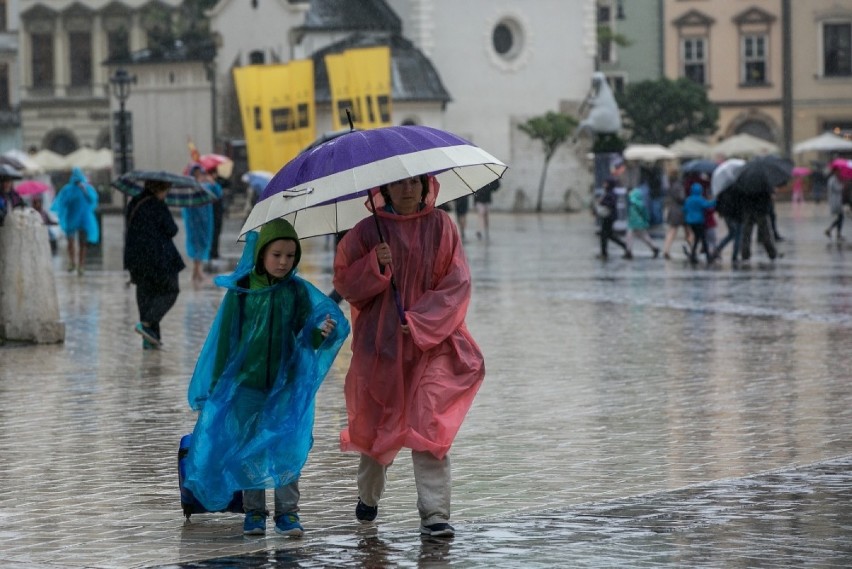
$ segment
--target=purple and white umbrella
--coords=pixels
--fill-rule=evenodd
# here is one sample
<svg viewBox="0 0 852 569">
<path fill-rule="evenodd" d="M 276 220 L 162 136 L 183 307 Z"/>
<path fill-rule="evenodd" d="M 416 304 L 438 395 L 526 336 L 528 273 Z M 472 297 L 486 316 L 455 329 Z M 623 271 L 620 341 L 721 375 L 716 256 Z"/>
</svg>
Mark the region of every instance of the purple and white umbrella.
<svg viewBox="0 0 852 569">
<path fill-rule="evenodd" d="M 348 132 L 306 150 L 288 163 L 273 177 L 249 215 L 240 233 L 241 237 L 275 218 L 283 218 L 291 222 L 301 238 L 336 233 L 352 228 L 357 222 L 372 214 L 366 204 L 369 192 L 384 184 L 423 174 L 433 174 L 440 184 L 437 205 L 471 194 L 502 176 L 507 166 L 495 157 L 464 139 L 445 131 L 425 126 L 406 125 Z"/>
</svg>

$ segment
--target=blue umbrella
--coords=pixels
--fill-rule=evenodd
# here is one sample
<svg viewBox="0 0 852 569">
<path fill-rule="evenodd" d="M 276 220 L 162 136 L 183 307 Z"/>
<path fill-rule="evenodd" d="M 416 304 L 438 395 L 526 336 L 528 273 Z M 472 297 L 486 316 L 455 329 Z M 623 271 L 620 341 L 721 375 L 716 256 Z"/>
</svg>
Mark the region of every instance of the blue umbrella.
<svg viewBox="0 0 852 569">
<path fill-rule="evenodd" d="M 705 174 L 709 175 L 713 173 L 717 166 L 716 162 L 705 159 L 695 159 L 688 161 L 681 166 L 681 174 Z"/>
</svg>

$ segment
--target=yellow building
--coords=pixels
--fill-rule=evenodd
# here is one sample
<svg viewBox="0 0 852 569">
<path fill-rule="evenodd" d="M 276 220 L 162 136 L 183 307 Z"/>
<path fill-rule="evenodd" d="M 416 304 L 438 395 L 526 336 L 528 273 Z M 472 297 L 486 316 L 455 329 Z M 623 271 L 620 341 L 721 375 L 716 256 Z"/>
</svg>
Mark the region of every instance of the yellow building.
<svg viewBox="0 0 852 569">
<path fill-rule="evenodd" d="M 852 40 L 852 0 L 737 0 L 664 0 L 664 72 L 669 78 L 688 77 L 705 86 L 710 100 L 720 107 L 720 120 L 717 141 L 737 133 L 749 133 L 778 144 L 783 149 L 788 149 L 796 142 L 832 129 L 852 137 L 852 62 L 849 57 Z"/>
</svg>

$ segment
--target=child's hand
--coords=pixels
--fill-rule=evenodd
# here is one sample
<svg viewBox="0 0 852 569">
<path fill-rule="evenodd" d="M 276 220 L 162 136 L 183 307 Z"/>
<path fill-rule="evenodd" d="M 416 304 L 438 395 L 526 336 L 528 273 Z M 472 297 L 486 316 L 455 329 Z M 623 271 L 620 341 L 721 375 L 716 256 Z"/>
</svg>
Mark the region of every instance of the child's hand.
<svg viewBox="0 0 852 569">
<path fill-rule="evenodd" d="M 334 330 L 336 326 L 336 322 L 332 319 L 331 319 L 330 315 L 326 315 L 324 322 L 320 325 L 319 329 L 323 337 L 323 338 L 327 338 Z"/>
</svg>

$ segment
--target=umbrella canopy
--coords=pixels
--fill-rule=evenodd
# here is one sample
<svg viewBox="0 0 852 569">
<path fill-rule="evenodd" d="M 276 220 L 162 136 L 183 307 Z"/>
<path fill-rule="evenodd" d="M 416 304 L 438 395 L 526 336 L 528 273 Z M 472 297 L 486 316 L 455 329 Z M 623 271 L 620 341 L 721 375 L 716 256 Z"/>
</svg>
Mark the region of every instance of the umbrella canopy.
<svg viewBox="0 0 852 569">
<path fill-rule="evenodd" d="M 745 157 L 775 153 L 779 153 L 779 146 L 758 137 L 745 133 L 741 133 L 728 138 L 713 147 L 713 153 L 728 156 L 732 156 Z"/>
<path fill-rule="evenodd" d="M 695 174 L 707 174 L 709 175 L 713 173 L 717 166 L 715 161 L 703 159 L 694 159 L 696 160 L 691 160 L 683 164 L 680 169 L 681 173 L 686 174 L 692 173 Z"/>
<path fill-rule="evenodd" d="M 112 186 L 124 193 L 132 197 L 142 193 L 145 181 L 155 181 L 167 183 L 170 187 L 165 199 L 166 205 L 178 207 L 196 207 L 211 203 L 217 199 L 216 195 L 199 183 L 192 177 L 179 175 L 162 171 L 130 171 L 112 182 Z"/>
<path fill-rule="evenodd" d="M 274 176 L 274 173 L 261 170 L 252 170 L 254 171 L 249 171 L 243 174 L 241 178 L 242 182 L 250 186 L 258 192 L 258 194 L 264 190 Z"/>
<path fill-rule="evenodd" d="M 9 179 L 14 180 L 18 180 L 23 177 L 20 171 L 17 170 L 6 164 L 0 164 L 0 180 Z"/>
<path fill-rule="evenodd" d="M 231 176 L 233 168 L 233 162 L 229 157 L 218 154 L 205 154 L 200 156 L 198 161 L 207 172 L 211 172 L 215 171 L 220 177 L 227 178 Z"/>
<path fill-rule="evenodd" d="M 301 238 L 340 232 L 349 229 L 371 213 L 366 204 L 368 194 L 384 184 L 423 174 L 434 174 L 440 185 L 437 205 L 468 195 L 501 177 L 507 166 L 492 155 L 454 134 L 430 127 L 406 125 L 348 132 L 303 152 L 284 166 L 272 179 L 248 217 L 241 231 L 241 236 L 273 219 L 282 217 L 290 221 Z"/>
<path fill-rule="evenodd" d="M 694 137 L 688 136 L 668 146 L 668 149 L 672 152 L 679 158 L 707 158 L 712 156 L 712 149 L 711 145 L 705 143 Z"/>
<path fill-rule="evenodd" d="M 16 183 L 15 190 L 20 196 L 40 194 L 52 189 L 52 185 L 36 180 L 26 180 Z"/>
<path fill-rule="evenodd" d="M 852 151 L 852 141 L 846 139 L 831 132 L 826 132 L 818 136 L 804 140 L 794 145 L 793 150 L 794 155 L 807 152 L 833 152 Z"/>
<path fill-rule="evenodd" d="M 70 167 L 65 157 L 57 153 L 47 149 L 41 149 L 32 156 L 32 160 L 40 166 L 43 170 L 50 171 L 61 171 L 70 170 Z"/>
<path fill-rule="evenodd" d="M 847 180 L 852 179 L 852 160 L 842 159 L 834 159 L 830 164 L 830 168 L 837 171 L 840 178 Z"/>
<path fill-rule="evenodd" d="M 713 172 L 711 179 L 711 190 L 714 196 L 718 196 L 721 192 L 729 187 L 735 182 L 740 171 L 745 164 L 745 160 L 733 158 L 725 161 L 718 165 Z"/>
<path fill-rule="evenodd" d="M 789 182 L 792 176 L 793 163 L 789 160 L 773 156 L 762 156 L 749 161 L 742 167 L 735 182 L 746 192 L 770 192 L 775 188 L 784 185 Z"/>
<path fill-rule="evenodd" d="M 660 160 L 673 159 L 677 157 L 674 152 L 661 145 L 655 144 L 634 144 L 626 146 L 622 156 L 627 160 L 631 160 L 653 162 Z"/>
<path fill-rule="evenodd" d="M 35 161 L 33 157 L 20 150 L 13 149 L 7 151 L 2 154 L 3 158 L 8 158 L 14 160 L 24 167 L 20 168 L 13 166 L 14 169 L 26 174 L 39 174 L 44 172 L 46 170 L 42 166 Z"/>
</svg>

